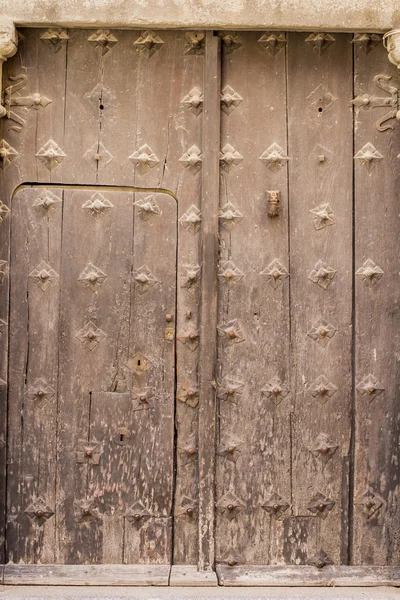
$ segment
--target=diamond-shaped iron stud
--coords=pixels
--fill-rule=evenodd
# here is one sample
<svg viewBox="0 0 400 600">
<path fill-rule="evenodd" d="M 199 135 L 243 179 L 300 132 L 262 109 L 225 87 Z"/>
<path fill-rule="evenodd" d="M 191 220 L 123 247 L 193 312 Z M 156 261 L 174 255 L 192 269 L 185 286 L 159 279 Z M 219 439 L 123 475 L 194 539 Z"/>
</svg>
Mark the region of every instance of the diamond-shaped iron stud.
<svg viewBox="0 0 400 600">
<path fill-rule="evenodd" d="M 366 259 L 360 268 L 356 271 L 356 275 L 360 277 L 367 287 L 371 287 L 377 283 L 380 280 L 384 273 L 380 267 L 376 265 L 374 261 L 370 259 Z"/>
<path fill-rule="evenodd" d="M 177 337 L 178 340 L 190 350 L 193 351 L 198 347 L 199 343 L 199 332 L 193 323 L 189 323 L 184 331 L 181 332 Z"/>
<path fill-rule="evenodd" d="M 44 190 L 33 203 L 33 207 L 39 211 L 41 211 L 47 215 L 54 214 L 56 206 L 62 202 L 62 199 L 49 190 Z"/>
<path fill-rule="evenodd" d="M 108 213 L 111 208 L 114 208 L 114 205 L 100 193 L 96 192 L 93 196 L 82 205 L 82 209 L 83 209 L 96 219 L 101 216 Z"/>
<path fill-rule="evenodd" d="M 353 38 L 352 43 L 357 47 L 361 49 L 366 56 L 370 51 L 382 42 L 382 36 L 378 34 L 372 33 L 356 33 Z"/>
<path fill-rule="evenodd" d="M 95 498 L 88 498 L 90 499 L 75 500 L 74 503 L 75 518 L 77 522 L 84 522 L 98 520 L 101 518 L 95 504 Z"/>
<path fill-rule="evenodd" d="M 324 85 L 320 84 L 306 98 L 309 102 L 311 108 L 315 110 L 320 114 L 321 114 L 334 103 L 337 99 Z"/>
<path fill-rule="evenodd" d="M 35 501 L 30 504 L 29 506 L 24 512 L 33 520 L 40 526 L 41 526 L 49 519 L 55 514 L 53 509 L 49 508 L 45 501 L 39 496 Z"/>
<path fill-rule="evenodd" d="M 142 33 L 138 39 L 134 41 L 134 45 L 140 53 L 148 58 L 152 57 L 162 46 L 164 43 L 160 36 L 153 31 L 147 30 Z"/>
<path fill-rule="evenodd" d="M 19 155 L 17 151 L 12 147 L 3 138 L 0 142 L 0 166 L 3 170 L 12 163 Z"/>
<path fill-rule="evenodd" d="M 335 41 L 335 37 L 328 33 L 324 33 L 314 33 L 309 35 L 305 40 L 305 42 L 313 46 L 313 49 L 317 54 L 322 55 Z"/>
<path fill-rule="evenodd" d="M 319 230 L 325 228 L 325 227 L 334 225 L 336 223 L 336 219 L 334 214 L 329 203 L 324 203 L 310 210 L 310 212 L 313 216 L 313 218 L 315 229 Z"/>
<path fill-rule="evenodd" d="M 355 503 L 362 511 L 365 516 L 369 519 L 375 515 L 380 509 L 384 503 L 383 499 L 371 490 L 367 490 Z"/>
<path fill-rule="evenodd" d="M 382 385 L 378 380 L 373 374 L 368 374 L 356 387 L 360 394 L 366 397 L 369 402 L 371 402 L 384 391 L 385 388 Z"/>
<path fill-rule="evenodd" d="M 200 227 L 202 216 L 200 210 L 196 206 L 192 205 L 179 219 L 179 221 L 184 228 L 194 235 L 197 234 L 200 229 Z"/>
<path fill-rule="evenodd" d="M 237 32 L 233 31 L 222 31 L 218 33 L 218 37 L 221 38 L 223 50 L 224 54 L 231 54 L 235 50 L 241 47 L 243 43 L 240 37 Z"/>
<path fill-rule="evenodd" d="M 84 154 L 84 158 L 91 168 L 97 172 L 100 172 L 106 165 L 110 163 L 113 158 L 112 154 L 107 150 L 102 142 L 97 142 Z"/>
<path fill-rule="evenodd" d="M 93 44 L 96 49 L 100 49 L 103 56 L 109 52 L 113 46 L 117 43 L 118 39 L 108 30 L 100 29 L 88 37 L 88 41 Z"/>
<path fill-rule="evenodd" d="M 321 260 L 318 260 L 314 267 L 314 269 L 309 273 L 308 278 L 312 281 L 317 284 L 324 289 L 327 289 L 335 277 L 337 270 L 334 269 Z"/>
<path fill-rule="evenodd" d="M 325 464 L 332 458 L 338 448 L 337 444 L 331 440 L 327 434 L 321 433 L 319 435 L 310 449 L 310 453 L 321 461 Z"/>
<path fill-rule="evenodd" d="M 55 270 L 47 263 L 43 259 L 37 267 L 38 268 L 33 269 L 29 275 L 30 278 L 34 280 L 37 285 L 44 291 L 59 277 Z"/>
<path fill-rule="evenodd" d="M 195 144 L 186 151 L 179 160 L 187 170 L 193 173 L 197 173 L 201 169 L 202 161 L 202 155 L 200 150 Z"/>
<path fill-rule="evenodd" d="M 191 289 L 198 286 L 196 285 L 199 281 L 201 276 L 201 266 L 197 264 L 198 265 L 183 265 L 182 269 L 181 282 L 181 287 L 187 289 Z"/>
<path fill-rule="evenodd" d="M 318 551 L 315 555 L 311 557 L 306 561 L 308 566 L 309 565 L 314 566 L 320 569 L 324 568 L 326 566 L 331 565 L 334 563 L 333 562 L 326 553 L 326 552 L 322 550 Z"/>
<path fill-rule="evenodd" d="M 126 520 L 133 524 L 133 525 L 136 530 L 140 530 L 143 525 L 151 518 L 151 514 L 144 506 L 140 501 L 136 501 L 129 507 L 124 516 L 125 516 Z"/>
<path fill-rule="evenodd" d="M 222 282 L 231 285 L 237 283 L 243 279 L 244 273 L 231 261 L 221 261 L 220 268 L 218 272 L 218 279 Z"/>
<path fill-rule="evenodd" d="M 149 387 L 145 387 L 141 388 L 136 388 L 132 390 L 132 400 L 133 402 L 132 409 L 134 412 L 152 409 L 153 407 L 154 395 L 153 388 Z"/>
<path fill-rule="evenodd" d="M 270 498 L 265 502 L 261 506 L 263 509 L 276 519 L 279 519 L 288 509 L 290 505 L 276 492 L 273 492 Z"/>
<path fill-rule="evenodd" d="M 229 491 L 216 505 L 219 512 L 225 516 L 226 516 L 229 521 L 231 521 L 236 518 L 243 510 L 245 505 Z"/>
<path fill-rule="evenodd" d="M 223 340 L 226 346 L 231 346 L 238 343 L 245 341 L 245 336 L 238 319 L 234 319 L 230 321 L 217 327 L 218 334 Z"/>
<path fill-rule="evenodd" d="M 78 440 L 78 449 L 76 455 L 76 459 L 77 463 L 85 463 L 93 465 L 99 465 L 100 461 L 100 457 L 102 452 L 102 447 L 101 443 L 95 441 L 89 442 L 86 440 Z"/>
<path fill-rule="evenodd" d="M 51 28 L 44 33 L 40 37 L 41 42 L 42 41 L 55 53 L 59 52 L 63 46 L 67 44 L 69 37 L 66 30 L 63 30 L 59 28 Z"/>
<path fill-rule="evenodd" d="M 233 437 L 229 437 L 222 441 L 218 449 L 218 455 L 223 457 L 230 462 L 236 463 L 241 453 L 241 448 L 244 443 L 244 441 Z"/>
<path fill-rule="evenodd" d="M 84 346 L 87 350 L 92 351 L 97 348 L 99 344 L 105 337 L 105 334 L 94 322 L 90 321 L 75 335 Z"/>
<path fill-rule="evenodd" d="M 27 396 L 30 400 L 34 401 L 36 406 L 40 408 L 55 396 L 55 390 L 52 386 L 47 383 L 45 379 L 41 378 L 37 378 L 27 392 Z"/>
<path fill-rule="evenodd" d="M 194 408 L 198 405 L 199 401 L 199 389 L 197 385 L 192 383 L 187 383 L 182 385 L 177 395 L 177 399 L 182 402 Z"/>
<path fill-rule="evenodd" d="M 221 108 L 224 113 L 228 115 L 244 100 L 233 88 L 228 85 L 226 85 L 222 91 L 221 96 Z"/>
<path fill-rule="evenodd" d="M 243 160 L 242 155 L 237 151 L 235 149 L 232 145 L 226 144 L 222 149 L 220 153 L 220 159 L 221 167 L 224 172 L 228 173 Z"/>
<path fill-rule="evenodd" d="M 186 32 L 186 42 L 184 52 L 184 54 L 189 54 L 200 55 L 204 54 L 205 34 L 201 32 Z"/>
<path fill-rule="evenodd" d="M 289 159 L 285 152 L 277 143 L 273 143 L 264 151 L 260 157 L 260 160 L 266 164 L 271 171 L 276 172 L 283 168 Z"/>
<path fill-rule="evenodd" d="M 203 105 L 204 98 L 203 93 L 200 88 L 194 87 L 181 101 L 182 106 L 190 111 L 197 116 L 202 113 Z"/>
<path fill-rule="evenodd" d="M 313 327 L 307 332 L 307 336 L 316 341 L 322 346 L 326 347 L 334 336 L 338 330 L 331 324 L 327 323 L 324 319 L 318 326 Z"/>
<path fill-rule="evenodd" d="M 162 212 L 157 203 L 154 196 L 150 195 L 143 199 L 136 200 L 134 204 L 137 207 L 139 215 L 143 221 L 147 221 L 152 215 L 161 215 Z"/>
<path fill-rule="evenodd" d="M 307 389 L 308 393 L 313 397 L 318 399 L 323 405 L 336 393 L 337 387 L 331 382 L 323 375 L 320 375 L 315 381 L 314 383 L 310 385 Z"/>
<path fill-rule="evenodd" d="M 262 396 L 268 399 L 277 407 L 288 394 L 289 394 L 290 390 L 287 384 L 281 381 L 278 376 L 274 376 L 271 380 L 261 391 Z"/>
<path fill-rule="evenodd" d="M 284 281 L 289 277 L 289 273 L 286 269 L 280 262 L 278 259 L 274 259 L 260 274 L 266 276 L 267 280 L 274 289 L 276 289 L 283 284 Z"/>
<path fill-rule="evenodd" d="M 363 146 L 364 147 L 355 154 L 354 159 L 360 164 L 366 168 L 369 173 L 375 166 L 375 165 L 383 159 L 383 155 L 370 143 L 368 143 Z"/>
<path fill-rule="evenodd" d="M 151 148 L 147 144 L 144 144 L 137 150 L 128 158 L 137 166 L 138 172 L 142 175 L 146 174 L 149 170 L 153 168 L 158 164 L 159 164 L 159 160 Z"/>
<path fill-rule="evenodd" d="M 87 265 L 80 275 L 78 281 L 86 287 L 88 287 L 92 292 L 96 292 L 101 286 L 104 282 L 107 277 L 107 274 L 97 267 L 91 263 L 88 263 Z"/>
<path fill-rule="evenodd" d="M 184 519 L 190 521 L 196 516 L 198 507 L 196 502 L 190 497 L 184 496 L 179 504 L 176 509 L 175 514 L 176 518 Z"/>
<path fill-rule="evenodd" d="M 244 388 L 244 383 L 240 381 L 228 378 L 227 378 L 222 386 L 218 388 L 217 395 L 218 399 L 224 400 L 230 402 L 234 404 L 238 404 L 239 399 L 243 392 Z"/>
<path fill-rule="evenodd" d="M 139 293 L 142 294 L 146 293 L 149 289 L 158 283 L 157 279 L 151 272 L 149 268 L 145 265 L 141 266 L 141 267 L 134 271 L 133 276 L 136 283 L 136 287 Z"/>
<path fill-rule="evenodd" d="M 219 219 L 221 224 L 226 230 L 230 231 L 242 220 L 243 216 L 241 212 L 235 208 L 231 202 L 227 202 L 219 211 Z"/>
<path fill-rule="evenodd" d="M 286 38 L 284 33 L 265 32 L 258 41 L 258 42 L 271 56 L 275 56 L 282 48 L 286 46 L 287 42 Z"/>
<path fill-rule="evenodd" d="M 321 519 L 326 519 L 329 513 L 335 505 L 334 501 L 328 498 L 324 494 L 317 492 L 313 497 L 307 507 L 307 510 L 317 517 Z"/>
<path fill-rule="evenodd" d="M 36 156 L 46 167 L 50 172 L 57 168 L 61 162 L 62 162 L 66 155 L 54 140 L 50 139 L 36 154 Z"/>
<path fill-rule="evenodd" d="M 9 215 L 10 211 L 10 210 L 1 200 L 0 202 L 0 223 Z"/>
</svg>

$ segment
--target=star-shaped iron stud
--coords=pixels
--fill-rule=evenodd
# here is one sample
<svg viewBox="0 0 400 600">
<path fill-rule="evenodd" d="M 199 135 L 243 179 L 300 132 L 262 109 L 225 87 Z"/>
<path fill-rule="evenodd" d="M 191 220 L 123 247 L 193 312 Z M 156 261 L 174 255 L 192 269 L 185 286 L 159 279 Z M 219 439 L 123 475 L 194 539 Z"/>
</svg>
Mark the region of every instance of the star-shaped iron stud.
<svg viewBox="0 0 400 600">
<path fill-rule="evenodd" d="M 192 383 L 184 383 L 181 387 L 177 395 L 177 399 L 181 402 L 186 404 L 194 408 L 198 405 L 199 401 L 199 390 L 197 385 Z"/>
<path fill-rule="evenodd" d="M 201 266 L 197 264 L 198 265 L 183 265 L 182 270 L 181 283 L 181 287 L 187 289 L 191 289 L 198 286 L 196 285 L 199 281 L 201 276 Z"/>
<path fill-rule="evenodd" d="M 100 515 L 97 508 L 95 504 L 95 498 L 88 498 L 90 499 L 75 500 L 74 502 L 75 518 L 77 522 L 85 522 L 92 521 L 100 519 Z"/>
<path fill-rule="evenodd" d="M 144 144 L 137 150 L 128 158 L 136 165 L 138 172 L 142 175 L 146 174 L 149 170 L 153 168 L 158 164 L 159 164 L 159 160 L 151 148 L 147 144 Z"/>
<path fill-rule="evenodd" d="M 233 31 L 222 31 L 218 33 L 218 35 L 222 42 L 222 46 L 224 54 L 231 54 L 235 50 L 241 47 L 243 43 L 240 37 L 237 32 Z"/>
<path fill-rule="evenodd" d="M 284 281 L 289 277 L 289 273 L 285 267 L 281 263 L 278 259 L 274 259 L 262 272 L 261 270 L 261 275 L 265 275 L 267 280 L 274 289 L 276 289 L 283 284 Z"/>
<path fill-rule="evenodd" d="M 310 502 L 307 507 L 307 510 L 317 517 L 321 519 L 326 519 L 328 515 L 335 505 L 334 501 L 328 498 L 324 494 L 317 492 L 312 498 Z"/>
<path fill-rule="evenodd" d="M 75 335 L 84 346 L 87 350 L 92 351 L 97 348 L 100 343 L 105 337 L 105 334 L 94 322 L 90 321 Z"/>
<path fill-rule="evenodd" d="M 237 283 L 243 279 L 244 273 L 235 265 L 233 261 L 227 260 L 229 261 L 222 261 L 218 273 L 218 279 L 223 283 L 230 285 Z"/>
<path fill-rule="evenodd" d="M 40 526 L 41 526 L 56 513 L 53 511 L 40 496 L 34 501 L 32 502 L 24 512 L 33 520 Z"/>
<path fill-rule="evenodd" d="M 261 394 L 272 402 L 277 407 L 288 394 L 289 394 L 290 390 L 287 384 L 281 381 L 281 380 L 278 376 L 274 376 L 266 386 L 261 390 Z"/>
<path fill-rule="evenodd" d="M 226 230 L 230 231 L 242 220 L 243 216 L 241 212 L 235 208 L 231 202 L 227 202 L 219 211 L 219 217 L 221 224 Z"/>
<path fill-rule="evenodd" d="M 260 157 L 260 160 L 273 172 L 277 172 L 284 167 L 289 159 L 285 152 L 277 143 L 273 143 L 264 151 Z"/>
<path fill-rule="evenodd" d="M 59 277 L 55 270 L 45 261 L 43 259 L 36 268 L 32 270 L 29 276 L 38 286 L 42 291 L 46 291 L 51 284 Z"/>
<path fill-rule="evenodd" d="M 384 503 L 383 499 L 373 491 L 369 489 L 356 500 L 355 505 L 361 509 L 363 514 L 369 519 L 375 515 L 380 510 Z"/>
<path fill-rule="evenodd" d="M 176 518 L 184 519 L 190 521 L 192 521 L 196 515 L 198 510 L 197 503 L 191 498 L 184 496 L 176 509 L 175 514 Z"/>
<path fill-rule="evenodd" d="M 204 54 L 205 42 L 205 34 L 201 32 L 186 32 L 186 42 L 184 52 L 184 54 L 189 54 L 200 55 Z"/>
<path fill-rule="evenodd" d="M 197 173 L 201 169 L 202 163 L 202 154 L 200 150 L 196 145 L 192 145 L 182 156 L 179 160 L 185 168 L 189 171 L 193 173 Z"/>
<path fill-rule="evenodd" d="M 10 145 L 6 140 L 2 139 L 0 142 L 0 166 L 3 170 L 10 165 L 20 154 L 12 147 Z"/>
<path fill-rule="evenodd" d="M 244 388 L 244 383 L 240 381 L 233 379 L 227 378 L 222 386 L 218 388 L 217 395 L 218 399 L 225 400 L 237 405 L 241 395 L 242 395 Z"/>
<path fill-rule="evenodd" d="M 134 41 L 134 45 L 138 51 L 143 55 L 148 58 L 152 57 L 162 46 L 164 43 L 160 36 L 153 31 L 147 30 L 140 35 L 138 39 Z"/>
<path fill-rule="evenodd" d="M 137 207 L 139 215 L 143 221 L 147 221 L 152 215 L 161 215 L 162 212 L 157 203 L 154 196 L 150 195 L 143 199 L 138 200 L 133 204 Z"/>
<path fill-rule="evenodd" d="M 93 218 L 97 219 L 110 211 L 110 209 L 114 208 L 114 205 L 100 193 L 96 192 L 93 196 L 82 205 L 82 209 L 89 213 Z"/>
<path fill-rule="evenodd" d="M 243 160 L 243 156 L 237 151 L 235 149 L 232 145 L 226 144 L 222 149 L 220 153 L 220 161 L 222 170 L 226 173 L 228 173 Z"/>
<path fill-rule="evenodd" d="M 307 389 L 308 393 L 313 397 L 318 399 L 323 405 L 336 393 L 337 387 L 331 382 L 323 375 L 317 377 L 314 383 L 310 385 Z"/>
<path fill-rule="evenodd" d="M 324 320 L 322 320 L 320 324 L 311 328 L 307 333 L 310 338 L 314 340 L 323 347 L 326 347 L 334 336 L 336 334 L 337 330 L 333 325 Z"/>
<path fill-rule="evenodd" d="M 178 335 L 177 339 L 190 350 L 193 351 L 198 347 L 199 343 L 199 332 L 193 323 L 189 323 L 185 330 L 181 331 Z"/>
<path fill-rule="evenodd" d="M 104 282 L 107 277 L 106 273 L 92 263 L 88 263 L 87 265 L 80 275 L 78 279 L 79 282 L 86 287 L 88 287 L 92 292 L 96 292 L 101 286 Z"/>
<path fill-rule="evenodd" d="M 66 156 L 66 155 L 59 146 L 52 138 L 36 153 L 36 156 L 46 167 L 50 172 L 54 170 L 59 166 Z"/>
<path fill-rule="evenodd" d="M 198 450 L 196 438 L 194 434 L 189 437 L 183 445 L 179 446 L 180 463 L 184 466 L 194 463 L 195 458 L 198 454 Z"/>
<path fill-rule="evenodd" d="M 314 224 L 316 230 L 320 230 L 326 227 L 334 225 L 336 223 L 336 219 L 331 207 L 329 203 L 323 203 L 318 206 L 310 210 L 310 212 L 313 216 L 313 220 Z"/>
<path fill-rule="evenodd" d="M 194 235 L 197 234 L 200 229 L 201 219 L 202 221 L 202 216 L 200 210 L 196 206 L 192 205 L 179 219 L 180 224 L 188 231 Z"/>
<path fill-rule="evenodd" d="M 117 42 L 119 40 L 112 34 L 111 34 L 109 30 L 100 29 L 88 37 L 88 41 L 93 44 L 96 49 L 100 49 L 101 53 L 103 56 L 109 52 Z"/>
<path fill-rule="evenodd" d="M 203 103 L 203 92 L 198 87 L 194 87 L 182 100 L 181 103 L 184 108 L 188 109 L 197 116 L 202 113 Z"/>
<path fill-rule="evenodd" d="M 383 159 L 383 155 L 370 143 L 368 143 L 363 146 L 364 147 L 355 154 L 354 159 L 361 165 L 365 167 L 368 172 L 371 172 L 378 162 L 379 162 Z"/>
<path fill-rule="evenodd" d="M 334 563 L 333 562 L 329 557 L 325 551 L 321 550 L 311 557 L 306 561 L 307 565 L 314 566 L 320 569 L 324 568 L 326 566 L 331 565 Z"/>
<path fill-rule="evenodd" d="M 216 506 L 219 512 L 222 514 L 230 521 L 237 518 L 237 517 L 243 510 L 245 505 L 237 498 L 236 498 L 232 492 L 229 492 L 223 496 L 219 502 L 217 502 Z"/>
<path fill-rule="evenodd" d="M 369 374 L 356 386 L 359 393 L 363 396 L 365 396 L 368 401 L 371 402 L 383 392 L 385 388 L 383 386 L 373 374 Z"/>
<path fill-rule="evenodd" d="M 0 223 L 9 215 L 10 211 L 10 210 L 1 200 L 0 202 Z"/>
<path fill-rule="evenodd" d="M 235 464 L 240 456 L 242 447 L 244 443 L 244 441 L 234 437 L 228 437 L 227 439 L 223 440 L 219 446 L 218 451 L 218 455 L 224 457 L 226 460 Z"/>
<path fill-rule="evenodd" d="M 278 493 L 274 491 L 271 495 L 270 498 L 261 505 L 262 508 L 273 517 L 276 519 L 280 519 L 285 512 L 287 511 L 290 506 L 288 502 L 283 499 Z"/>
<path fill-rule="evenodd" d="M 55 396 L 55 389 L 50 385 L 43 378 L 39 378 L 34 381 L 32 386 L 28 388 L 27 396 L 30 400 L 34 401 L 36 405 L 40 408 Z"/>
<path fill-rule="evenodd" d="M 78 447 L 76 457 L 77 463 L 85 463 L 93 465 L 99 465 L 100 461 L 100 457 L 102 452 L 102 444 L 94 440 L 91 443 L 86 440 L 78 440 Z"/>
<path fill-rule="evenodd" d="M 327 434 L 321 433 L 315 441 L 313 445 L 310 449 L 310 453 L 326 465 L 338 449 L 338 444 L 332 441 Z"/>
<path fill-rule="evenodd" d="M 282 48 L 286 46 L 287 42 L 286 38 L 284 33 L 272 32 L 267 32 L 262 35 L 258 42 L 271 56 L 275 56 Z"/>
<path fill-rule="evenodd" d="M 151 272 L 149 268 L 145 265 L 142 266 L 133 272 L 133 276 L 136 283 L 136 288 L 140 294 L 144 294 L 152 287 L 158 283 L 157 279 Z"/>
<path fill-rule="evenodd" d="M 230 346 L 245 341 L 244 333 L 238 319 L 234 319 L 230 321 L 217 327 L 218 334 L 223 340 L 226 346 Z"/>
<path fill-rule="evenodd" d="M 58 204 L 62 203 L 62 199 L 49 190 L 45 189 L 34 202 L 32 206 L 41 211 L 47 215 L 47 216 L 54 213 L 57 205 Z"/>
<path fill-rule="evenodd" d="M 132 390 L 132 400 L 133 402 L 132 409 L 134 412 L 139 411 L 148 410 L 153 408 L 153 404 L 154 398 L 153 388 L 149 387 L 145 387 L 141 388 L 136 388 Z"/>
<path fill-rule="evenodd" d="M 382 277 L 384 273 L 380 267 L 376 265 L 374 261 L 370 259 L 366 259 L 360 268 L 356 271 L 356 275 L 358 275 L 367 287 L 371 287 L 375 285 Z"/>
<path fill-rule="evenodd" d="M 140 530 L 143 525 L 151 518 L 151 514 L 144 506 L 140 501 L 136 501 L 129 507 L 125 514 L 125 519 L 133 525 L 136 530 Z"/>
<path fill-rule="evenodd" d="M 320 33 L 314 33 L 309 35 L 305 40 L 306 43 L 312 45 L 314 51 L 321 56 L 335 41 L 335 37 L 328 33 L 318 32 Z"/>
<path fill-rule="evenodd" d="M 311 281 L 317 284 L 324 289 L 327 289 L 334 279 L 338 271 L 328 265 L 322 260 L 318 260 L 313 269 L 309 274 L 308 277 Z"/>
<path fill-rule="evenodd" d="M 221 97 L 221 107 L 223 112 L 228 115 L 238 106 L 239 106 L 243 99 L 233 88 L 228 85 L 222 90 Z"/>
</svg>

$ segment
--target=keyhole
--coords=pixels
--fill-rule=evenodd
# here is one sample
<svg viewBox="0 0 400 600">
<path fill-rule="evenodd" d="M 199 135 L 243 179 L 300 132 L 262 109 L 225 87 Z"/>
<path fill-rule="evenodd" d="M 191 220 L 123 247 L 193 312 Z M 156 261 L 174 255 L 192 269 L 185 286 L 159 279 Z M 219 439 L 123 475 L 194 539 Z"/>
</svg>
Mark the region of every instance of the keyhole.
<svg viewBox="0 0 400 600">
<path fill-rule="evenodd" d="M 322 107 L 318 107 L 318 112 L 322 113 L 323 112 L 323 108 Z"/>
<path fill-rule="evenodd" d="M 137 361 L 137 365 L 138 367 L 141 366 L 141 361 L 139 358 Z"/>
<path fill-rule="evenodd" d="M 104 110 L 104 105 L 102 104 L 100 104 L 99 108 L 101 109 L 99 110 Z"/>
<path fill-rule="evenodd" d="M 120 442 L 124 442 L 124 434 L 121 433 L 120 436 Z"/>
</svg>

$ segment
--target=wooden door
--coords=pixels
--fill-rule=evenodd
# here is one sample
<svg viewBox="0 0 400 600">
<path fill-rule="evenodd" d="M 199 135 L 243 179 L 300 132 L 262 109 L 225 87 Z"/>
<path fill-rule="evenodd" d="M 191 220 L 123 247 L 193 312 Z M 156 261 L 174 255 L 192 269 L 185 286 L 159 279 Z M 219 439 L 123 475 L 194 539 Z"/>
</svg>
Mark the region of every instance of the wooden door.
<svg viewBox="0 0 400 600">
<path fill-rule="evenodd" d="M 5 538 L 5 582 L 39 582 L 46 564 L 47 582 L 85 582 L 86 573 L 105 583 L 181 583 L 198 569 L 216 572 L 223 585 L 382 584 L 400 582 L 398 487 L 398 255 L 399 223 L 396 208 L 400 147 L 398 122 L 400 80 L 377 35 L 325 33 L 47 30 L 22 30 L 18 54 L 5 64 L 7 118 L 2 120 L 2 165 L 0 325 L 3 346 L 0 368 L 0 398 L 9 423 L 2 422 L 0 456 L 8 487 L 2 496 Z"/>
</svg>

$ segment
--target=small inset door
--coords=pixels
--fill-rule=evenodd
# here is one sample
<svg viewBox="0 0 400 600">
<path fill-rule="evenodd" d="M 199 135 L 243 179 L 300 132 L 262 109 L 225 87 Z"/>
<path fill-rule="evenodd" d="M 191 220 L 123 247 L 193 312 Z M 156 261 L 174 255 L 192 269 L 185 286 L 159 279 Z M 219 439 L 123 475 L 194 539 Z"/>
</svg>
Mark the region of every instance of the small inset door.
<svg viewBox="0 0 400 600">
<path fill-rule="evenodd" d="M 167 194 L 87 189 L 41 187 L 23 189 L 13 199 L 11 235 L 9 434 L 7 562 L 18 563 L 77 564 L 126 563 L 167 564 L 171 562 L 174 441 L 176 270 L 177 216 L 175 200 Z"/>
</svg>

